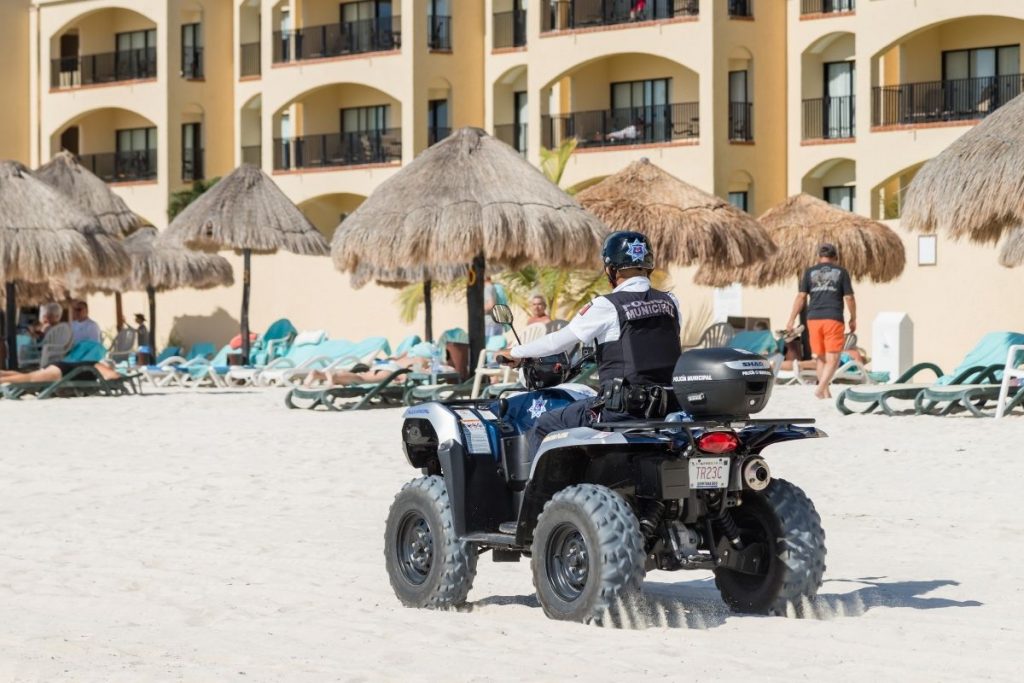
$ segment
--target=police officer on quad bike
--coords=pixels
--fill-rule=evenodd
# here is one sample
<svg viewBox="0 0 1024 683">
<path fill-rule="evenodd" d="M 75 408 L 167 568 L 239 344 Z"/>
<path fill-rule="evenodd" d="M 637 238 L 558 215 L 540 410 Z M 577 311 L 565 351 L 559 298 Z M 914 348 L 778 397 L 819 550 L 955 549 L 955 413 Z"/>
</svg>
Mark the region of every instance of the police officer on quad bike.
<svg viewBox="0 0 1024 683">
<path fill-rule="evenodd" d="M 541 415 L 529 435 L 531 449 L 535 453 L 546 435 L 555 431 L 605 422 L 660 418 L 679 408 L 672 390 L 672 372 L 681 352 L 679 306 L 675 295 L 652 288 L 649 276 L 654 267 L 654 256 L 647 237 L 638 232 L 621 231 L 611 234 L 605 241 L 602 252 L 605 272 L 614 291 L 594 299 L 564 328 L 531 342 L 497 353 L 515 367 L 524 359 L 544 357 L 568 351 L 581 342 L 595 344 L 601 390 L 599 395 Z"/>
</svg>

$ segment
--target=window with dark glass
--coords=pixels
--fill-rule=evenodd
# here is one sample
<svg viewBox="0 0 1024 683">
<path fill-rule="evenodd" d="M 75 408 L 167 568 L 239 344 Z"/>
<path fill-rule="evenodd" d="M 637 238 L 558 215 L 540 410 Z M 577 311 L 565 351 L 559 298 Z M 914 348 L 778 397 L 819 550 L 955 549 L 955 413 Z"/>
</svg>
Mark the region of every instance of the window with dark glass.
<svg viewBox="0 0 1024 683">
<path fill-rule="evenodd" d="M 854 103 L 855 62 L 850 61 L 824 63 L 824 84 L 825 96 L 823 104 L 825 128 L 823 132 L 824 138 L 849 138 L 854 136 Z"/>
<path fill-rule="evenodd" d="M 116 80 L 125 80 L 155 77 L 156 59 L 156 29 L 117 33 L 115 37 L 116 46 L 115 61 Z"/>
<path fill-rule="evenodd" d="M 448 50 L 452 49 L 451 36 L 451 13 L 449 0 L 427 0 L 428 28 L 428 45 L 431 49 Z"/>
<path fill-rule="evenodd" d="M 433 144 L 449 135 L 450 130 L 448 120 L 449 120 L 448 103 L 447 99 L 431 100 L 428 103 L 428 140 L 429 144 Z"/>
<path fill-rule="evenodd" d="M 744 211 L 748 211 L 748 192 L 746 191 L 728 192 L 728 201 L 731 205 Z"/>
<path fill-rule="evenodd" d="M 636 135 L 626 137 L 649 141 L 656 140 L 666 140 L 671 138 L 670 104 L 671 96 L 671 79 L 665 78 L 611 83 L 611 106 L 609 131 L 621 131 L 633 126 Z"/>
<path fill-rule="evenodd" d="M 389 105 L 379 105 L 366 107 L 346 108 L 341 110 L 342 133 L 382 132 L 388 128 Z"/>
<path fill-rule="evenodd" d="M 854 211 L 855 190 L 854 186 L 833 186 L 824 188 L 824 198 L 826 202 L 850 212 Z"/>
<path fill-rule="evenodd" d="M 115 175 L 120 177 L 141 178 L 153 177 L 156 173 L 156 166 L 155 162 L 157 141 L 157 131 L 155 127 L 147 128 L 121 129 L 116 131 L 116 152 L 114 162 L 114 169 Z"/>
<path fill-rule="evenodd" d="M 513 94 L 514 118 L 513 140 L 514 142 L 513 146 L 518 152 L 522 153 L 526 151 L 527 147 L 528 100 L 526 91 L 515 91 Z"/>
<path fill-rule="evenodd" d="M 395 33 L 393 28 L 394 12 L 392 0 L 361 0 L 341 4 L 340 9 L 344 35 L 348 43 L 346 50 L 352 52 L 364 52 L 387 49 L 396 47 L 394 40 Z"/>
<path fill-rule="evenodd" d="M 182 125 L 182 180 L 191 181 L 204 178 L 203 159 L 203 149 L 200 123 L 187 123 Z"/>
<path fill-rule="evenodd" d="M 988 113 L 1022 92 L 1020 79 L 1016 77 L 1020 72 L 1020 45 L 1005 46 L 946 51 L 942 53 L 943 62 L 942 67 L 947 109 L 961 112 L 968 111 Z"/>
<path fill-rule="evenodd" d="M 182 40 L 181 69 L 183 77 L 190 79 L 203 77 L 203 53 L 201 23 L 182 25 Z"/>
</svg>

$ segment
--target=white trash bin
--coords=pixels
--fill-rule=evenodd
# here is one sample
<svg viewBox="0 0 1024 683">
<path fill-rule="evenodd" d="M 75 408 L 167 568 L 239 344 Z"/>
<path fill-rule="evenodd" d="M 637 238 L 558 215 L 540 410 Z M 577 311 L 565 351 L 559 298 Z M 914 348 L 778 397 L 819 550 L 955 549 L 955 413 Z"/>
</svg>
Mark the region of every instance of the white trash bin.
<svg viewBox="0 0 1024 683">
<path fill-rule="evenodd" d="M 873 371 L 889 373 L 890 381 L 894 381 L 913 365 L 913 324 L 908 314 L 900 312 L 881 312 L 874 319 L 872 331 L 872 349 L 871 366 Z"/>
</svg>

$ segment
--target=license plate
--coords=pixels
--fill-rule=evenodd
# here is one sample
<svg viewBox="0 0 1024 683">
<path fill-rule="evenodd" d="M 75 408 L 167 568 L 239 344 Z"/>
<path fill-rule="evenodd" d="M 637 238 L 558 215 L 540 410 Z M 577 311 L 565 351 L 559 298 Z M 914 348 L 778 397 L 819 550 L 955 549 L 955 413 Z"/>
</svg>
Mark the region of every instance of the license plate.
<svg viewBox="0 0 1024 683">
<path fill-rule="evenodd" d="M 727 488 L 729 480 L 730 458 L 689 458 L 689 489 L 716 489 Z"/>
</svg>

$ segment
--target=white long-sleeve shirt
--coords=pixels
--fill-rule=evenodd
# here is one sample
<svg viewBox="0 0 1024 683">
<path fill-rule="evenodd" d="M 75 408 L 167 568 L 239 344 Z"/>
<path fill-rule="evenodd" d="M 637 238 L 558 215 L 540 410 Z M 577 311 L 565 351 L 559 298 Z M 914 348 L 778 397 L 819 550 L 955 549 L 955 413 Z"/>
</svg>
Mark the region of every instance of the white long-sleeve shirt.
<svg viewBox="0 0 1024 683">
<path fill-rule="evenodd" d="M 581 310 L 566 327 L 526 344 L 513 347 L 510 352 L 513 358 L 538 358 L 568 351 L 580 342 L 600 344 L 616 341 L 620 338 L 621 331 L 616 308 L 605 296 L 599 296 Z M 617 286 L 613 291 L 645 292 L 651 288 L 651 283 L 648 277 L 638 276 L 629 279 Z M 668 294 L 676 306 L 678 319 L 681 320 L 678 301 L 673 293 Z"/>
</svg>

